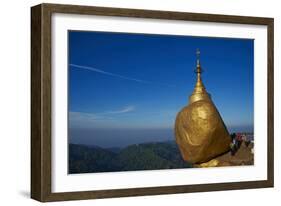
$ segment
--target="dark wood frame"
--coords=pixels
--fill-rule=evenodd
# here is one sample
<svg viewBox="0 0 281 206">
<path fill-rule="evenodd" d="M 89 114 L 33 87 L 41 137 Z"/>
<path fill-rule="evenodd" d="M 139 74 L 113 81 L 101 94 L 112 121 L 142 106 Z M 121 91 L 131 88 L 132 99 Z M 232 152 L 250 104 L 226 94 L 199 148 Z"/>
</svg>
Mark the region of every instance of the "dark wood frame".
<svg viewBox="0 0 281 206">
<path fill-rule="evenodd" d="M 31 8 L 31 197 L 42 202 L 53 201 L 73 200 L 99 198 L 119 197 L 128 196 L 151 195 L 211 191 L 243 189 L 273 187 L 274 183 L 274 129 L 273 125 L 274 117 L 273 57 L 274 19 L 270 18 L 251 17 L 190 13 L 163 11 L 142 10 L 83 6 L 50 4 L 41 4 Z M 267 51 L 268 55 L 267 71 L 268 79 L 268 126 L 267 137 L 268 144 L 267 153 L 268 157 L 267 162 L 267 180 L 261 181 L 254 181 L 223 183 L 194 185 L 172 186 L 143 188 L 88 191 L 74 192 L 52 193 L 51 188 L 51 119 L 52 121 L 51 111 L 51 17 L 53 13 L 62 13 L 86 15 L 116 16 L 123 17 L 151 18 L 158 19 L 181 20 L 208 22 L 215 22 L 260 25 L 267 25 L 268 43 Z"/>
</svg>

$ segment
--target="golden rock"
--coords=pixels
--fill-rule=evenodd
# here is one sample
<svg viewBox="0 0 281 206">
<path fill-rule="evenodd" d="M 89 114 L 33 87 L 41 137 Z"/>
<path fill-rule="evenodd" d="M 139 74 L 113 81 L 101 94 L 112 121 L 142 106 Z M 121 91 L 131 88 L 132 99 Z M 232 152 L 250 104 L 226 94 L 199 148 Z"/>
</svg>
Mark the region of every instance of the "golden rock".
<svg viewBox="0 0 281 206">
<path fill-rule="evenodd" d="M 194 90 L 192 94 L 189 98 L 189 104 L 180 111 L 177 115 L 175 126 L 175 133 L 176 141 L 179 147 L 182 156 L 184 160 L 195 164 L 207 162 L 217 156 L 229 151 L 231 139 L 226 127 L 219 113 L 206 90 L 201 79 L 201 75 L 202 71 L 199 59 L 199 52 L 197 52 L 198 57 L 197 62 L 197 67 L 195 71 L 197 74 L 197 81 Z"/>
</svg>

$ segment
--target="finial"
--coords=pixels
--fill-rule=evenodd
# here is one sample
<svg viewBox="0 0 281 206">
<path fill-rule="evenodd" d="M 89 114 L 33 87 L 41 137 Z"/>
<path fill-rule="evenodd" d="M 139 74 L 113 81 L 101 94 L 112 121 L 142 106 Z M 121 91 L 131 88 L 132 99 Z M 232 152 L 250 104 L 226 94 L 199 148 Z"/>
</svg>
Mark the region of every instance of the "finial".
<svg viewBox="0 0 281 206">
<path fill-rule="evenodd" d="M 196 51 L 197 59 L 197 66 L 200 65 L 200 51 L 197 47 Z"/>
<path fill-rule="evenodd" d="M 196 51 L 197 61 L 197 66 L 195 67 L 197 67 L 195 71 L 195 73 L 198 73 L 196 74 L 201 73 L 202 73 L 200 62 L 200 51 L 197 47 Z"/>
</svg>

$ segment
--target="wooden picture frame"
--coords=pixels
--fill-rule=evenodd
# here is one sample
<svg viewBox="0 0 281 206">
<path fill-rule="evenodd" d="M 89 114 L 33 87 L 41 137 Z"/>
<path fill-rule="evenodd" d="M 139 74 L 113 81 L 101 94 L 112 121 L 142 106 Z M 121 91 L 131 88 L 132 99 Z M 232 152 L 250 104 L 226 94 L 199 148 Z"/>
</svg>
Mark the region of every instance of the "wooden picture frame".
<svg viewBox="0 0 281 206">
<path fill-rule="evenodd" d="M 47 4 L 41 4 L 31 8 L 31 198 L 44 202 L 101 198 L 147 195 L 152 195 L 212 191 L 243 189 L 273 187 L 274 181 L 274 144 L 273 137 L 274 133 L 273 122 L 274 97 L 273 78 L 273 57 L 274 20 L 270 18 L 237 16 L 191 13 L 177 12 L 111 8 L 69 5 Z M 52 119 L 51 110 L 51 88 L 52 84 L 51 71 L 51 40 L 51 18 L 54 13 L 60 13 L 86 15 L 113 16 L 119 17 L 176 20 L 199 22 L 214 22 L 240 24 L 263 25 L 267 27 L 267 78 L 268 82 L 267 111 L 267 143 L 267 179 L 259 181 L 251 181 L 208 184 L 185 185 L 177 186 L 174 185 L 157 187 L 101 190 L 89 191 L 68 192 L 54 193 L 51 188 L 52 183 L 51 140 L 51 123 Z"/>
</svg>

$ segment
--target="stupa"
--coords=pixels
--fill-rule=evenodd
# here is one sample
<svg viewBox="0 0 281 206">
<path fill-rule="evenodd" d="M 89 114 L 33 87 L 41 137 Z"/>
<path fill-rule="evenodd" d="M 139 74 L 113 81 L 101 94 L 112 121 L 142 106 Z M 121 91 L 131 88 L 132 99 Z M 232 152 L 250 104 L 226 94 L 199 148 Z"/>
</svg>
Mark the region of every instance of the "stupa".
<svg viewBox="0 0 281 206">
<path fill-rule="evenodd" d="M 197 49 L 197 65 L 195 71 L 197 77 L 197 81 L 193 92 L 190 96 L 188 105 L 183 108 L 177 115 L 175 123 L 175 137 L 182 156 L 184 160 L 194 164 L 199 164 L 210 161 L 212 159 L 220 155 L 229 151 L 231 139 L 228 131 L 218 110 L 212 100 L 210 94 L 206 91 L 201 78 L 202 70 L 200 60 L 200 51 Z"/>
</svg>

